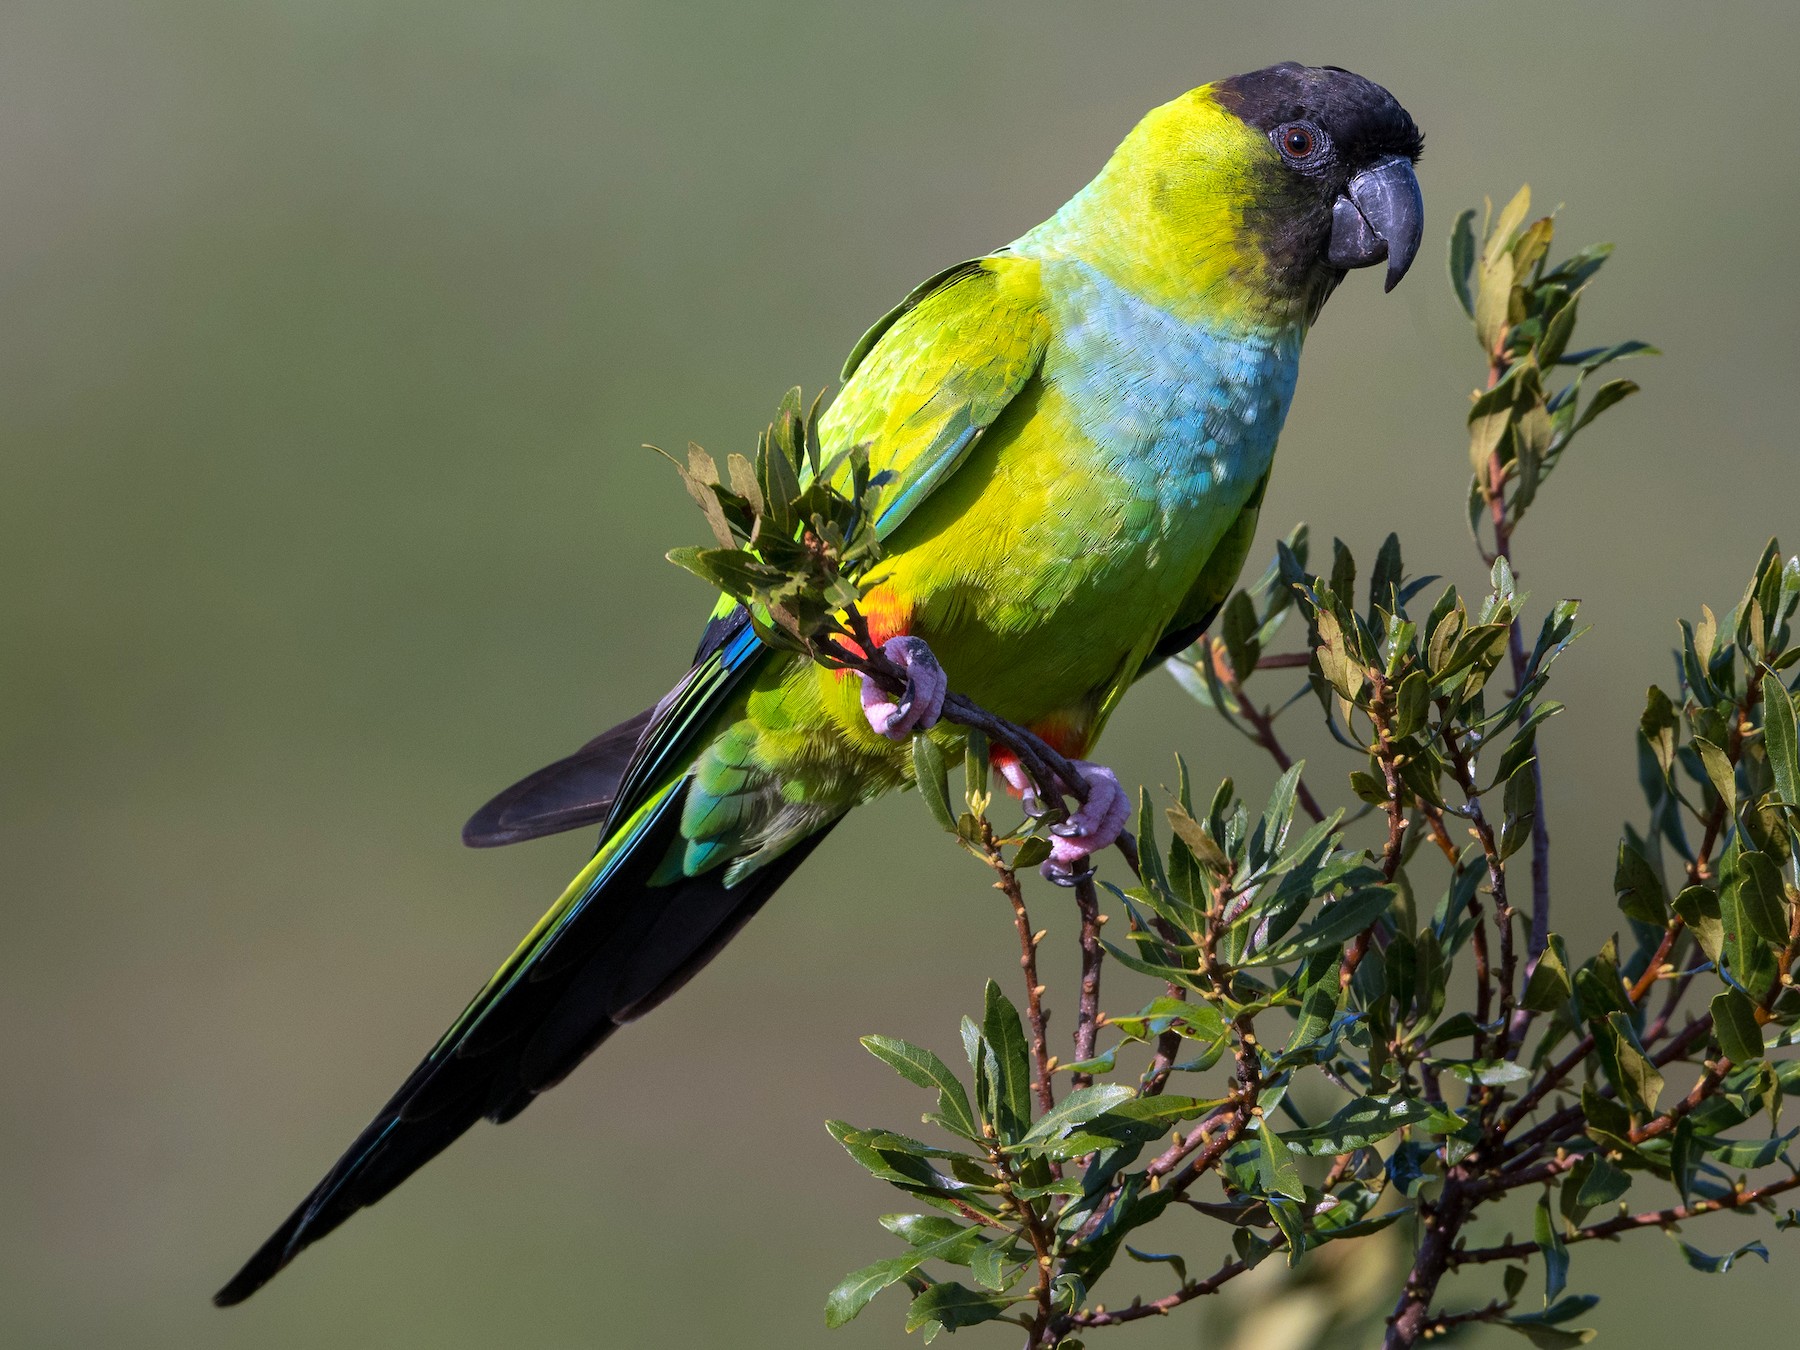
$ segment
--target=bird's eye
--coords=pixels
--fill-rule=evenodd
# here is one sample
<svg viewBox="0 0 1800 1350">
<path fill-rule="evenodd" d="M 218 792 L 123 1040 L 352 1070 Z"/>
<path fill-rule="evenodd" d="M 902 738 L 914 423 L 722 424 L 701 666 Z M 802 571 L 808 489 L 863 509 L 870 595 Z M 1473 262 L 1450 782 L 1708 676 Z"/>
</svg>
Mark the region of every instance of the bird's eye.
<svg viewBox="0 0 1800 1350">
<path fill-rule="evenodd" d="M 1291 160 L 1304 161 L 1315 155 L 1322 143 L 1324 137 L 1307 123 L 1296 122 L 1284 125 L 1277 130 L 1276 140 L 1284 155 Z"/>
</svg>

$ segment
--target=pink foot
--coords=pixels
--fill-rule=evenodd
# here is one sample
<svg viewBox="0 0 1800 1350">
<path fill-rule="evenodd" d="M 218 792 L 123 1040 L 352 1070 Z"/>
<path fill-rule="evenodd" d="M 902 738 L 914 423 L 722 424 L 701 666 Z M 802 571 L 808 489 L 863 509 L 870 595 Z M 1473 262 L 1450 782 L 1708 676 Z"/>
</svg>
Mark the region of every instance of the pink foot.
<svg viewBox="0 0 1800 1350">
<path fill-rule="evenodd" d="M 1130 813 L 1130 800 L 1111 768 L 1086 761 L 1074 762 L 1089 788 L 1088 798 L 1067 821 L 1051 827 L 1051 856 L 1040 869 L 1046 878 L 1060 884 L 1070 884 L 1077 862 L 1114 844 L 1124 829 Z M 1017 762 L 1008 760 L 999 766 L 1003 777 L 1020 796 L 1022 805 L 1028 815 L 1042 815 L 1042 806 L 1028 776 Z"/>
<path fill-rule="evenodd" d="M 1113 845 L 1122 833 L 1129 818 L 1130 800 L 1113 771 L 1106 766 L 1086 761 L 1076 761 L 1075 765 L 1090 789 L 1088 798 L 1067 821 L 1051 827 L 1051 856 L 1040 869 L 1048 879 L 1066 884 L 1080 861 Z"/>
<path fill-rule="evenodd" d="M 907 685 L 904 694 L 896 701 L 867 676 L 863 676 L 861 702 L 869 724 L 877 733 L 897 742 L 906 740 L 914 731 L 929 730 L 939 719 L 947 689 L 947 677 L 927 643 L 916 637 L 900 636 L 888 640 L 881 649 L 887 658 L 907 670 Z"/>
</svg>

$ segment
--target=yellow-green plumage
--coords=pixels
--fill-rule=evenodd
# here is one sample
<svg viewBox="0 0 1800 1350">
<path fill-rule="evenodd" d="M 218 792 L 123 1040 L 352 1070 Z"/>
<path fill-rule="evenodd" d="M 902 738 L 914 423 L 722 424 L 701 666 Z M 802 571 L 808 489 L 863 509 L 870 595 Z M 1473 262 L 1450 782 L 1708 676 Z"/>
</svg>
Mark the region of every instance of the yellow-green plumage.
<svg viewBox="0 0 1800 1350">
<path fill-rule="evenodd" d="M 1418 132 L 1386 91 L 1347 73 L 1285 65 L 1193 91 L 1149 113 L 1087 188 L 1009 247 L 938 274 L 875 325 L 846 362 L 844 388 L 820 424 L 825 451 L 866 445 L 873 469 L 892 476 L 877 511 L 886 553 L 865 606 L 878 640 L 905 633 L 929 643 L 956 690 L 1076 755 L 1087 752 L 1127 688 L 1155 659 L 1189 639 L 1229 593 L 1249 544 L 1306 329 L 1344 268 L 1378 260 L 1366 234 L 1338 238 L 1353 173 L 1418 157 Z M 908 781 L 910 751 L 870 728 L 857 678 L 763 649 L 727 608 L 718 612 L 693 671 L 661 706 L 499 797 L 471 826 L 473 843 L 504 842 L 606 815 L 596 856 L 314 1193 L 219 1296 L 235 1303 L 358 1207 L 372 1203 L 481 1116 L 509 1119 L 616 1028 L 669 995 L 727 939 L 847 810 Z M 1295 158 L 1294 121 L 1314 131 L 1331 155 Z M 928 732 L 959 755 L 953 728 Z"/>
</svg>

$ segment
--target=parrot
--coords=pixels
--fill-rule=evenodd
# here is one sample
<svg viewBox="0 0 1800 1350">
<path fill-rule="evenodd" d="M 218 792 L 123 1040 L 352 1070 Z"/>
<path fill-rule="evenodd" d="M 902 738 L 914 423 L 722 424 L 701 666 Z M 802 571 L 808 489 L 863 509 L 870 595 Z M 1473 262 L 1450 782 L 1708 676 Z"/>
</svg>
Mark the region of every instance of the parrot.
<svg viewBox="0 0 1800 1350">
<path fill-rule="evenodd" d="M 600 842 L 589 862 L 304 1201 L 214 1297 L 220 1307 L 243 1302 L 307 1247 L 382 1198 L 484 1117 L 499 1124 L 515 1117 L 613 1034 L 668 998 L 720 951 L 853 808 L 912 783 L 911 736 L 930 735 L 953 763 L 963 734 L 940 716 L 947 687 L 1043 738 L 1083 776 L 1086 800 L 1053 830 L 1047 873 L 1062 881 L 1121 834 L 1128 798 L 1111 769 L 1086 758 L 1127 689 L 1199 638 L 1231 592 L 1250 548 L 1307 332 L 1348 270 L 1385 264 L 1388 291 L 1404 277 L 1420 246 L 1425 208 L 1415 171 L 1424 136 L 1384 87 L 1342 68 L 1286 62 L 1198 87 L 1148 112 L 1084 188 L 1015 242 L 932 275 L 875 323 L 852 349 L 817 431 L 825 453 L 863 446 L 882 487 L 873 511 L 882 554 L 861 601 L 869 636 L 907 676 L 901 694 L 764 642 L 744 609 L 725 597 L 714 608 L 689 671 L 660 702 L 499 794 L 467 823 L 463 841 L 482 848 L 599 824 Z M 1017 793 L 1031 790 L 1017 764 L 996 747 L 993 764 Z"/>
</svg>

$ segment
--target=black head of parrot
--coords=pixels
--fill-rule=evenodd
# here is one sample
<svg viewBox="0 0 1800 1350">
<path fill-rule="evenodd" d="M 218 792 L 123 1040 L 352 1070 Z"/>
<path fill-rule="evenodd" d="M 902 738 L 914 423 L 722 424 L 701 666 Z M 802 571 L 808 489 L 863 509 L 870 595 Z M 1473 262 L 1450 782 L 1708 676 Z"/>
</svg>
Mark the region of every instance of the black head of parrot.
<svg viewBox="0 0 1800 1350">
<path fill-rule="evenodd" d="M 1423 200 L 1413 167 L 1422 154 L 1423 136 L 1412 117 L 1384 87 L 1344 69 L 1287 62 L 1219 82 L 1212 88 L 1216 102 L 1268 137 L 1272 152 L 1264 167 L 1273 179 L 1251 226 L 1258 234 L 1271 264 L 1294 281 L 1309 280 L 1322 286 L 1319 302 L 1349 269 L 1387 263 L 1386 290 L 1394 288 L 1417 255 L 1423 231 Z"/>
</svg>

